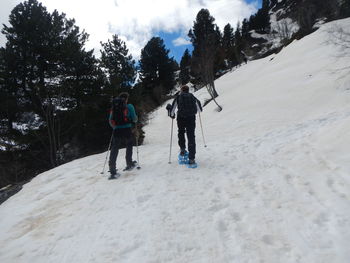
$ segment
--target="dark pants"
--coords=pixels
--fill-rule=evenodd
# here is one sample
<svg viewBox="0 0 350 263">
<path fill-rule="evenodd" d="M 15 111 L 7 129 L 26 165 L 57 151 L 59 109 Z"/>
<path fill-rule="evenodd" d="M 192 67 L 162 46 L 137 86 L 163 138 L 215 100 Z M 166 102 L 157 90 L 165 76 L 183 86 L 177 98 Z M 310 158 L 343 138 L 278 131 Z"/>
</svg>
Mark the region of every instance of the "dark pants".
<svg viewBox="0 0 350 263">
<path fill-rule="evenodd" d="M 113 131 L 113 135 L 110 153 L 109 164 L 110 173 L 115 175 L 116 171 L 116 162 L 119 150 L 120 149 L 124 146 L 126 146 L 126 153 L 125 157 L 127 166 L 131 165 L 132 163 L 133 140 L 133 135 L 131 129 L 132 128 L 123 128 L 121 129 L 116 129 Z"/>
<path fill-rule="evenodd" d="M 196 116 L 194 115 L 195 116 L 183 117 L 177 117 L 178 133 L 178 143 L 181 149 L 186 149 L 186 145 L 185 134 L 186 133 L 188 141 L 189 160 L 190 159 L 195 160 L 196 149 L 195 136 Z"/>
</svg>

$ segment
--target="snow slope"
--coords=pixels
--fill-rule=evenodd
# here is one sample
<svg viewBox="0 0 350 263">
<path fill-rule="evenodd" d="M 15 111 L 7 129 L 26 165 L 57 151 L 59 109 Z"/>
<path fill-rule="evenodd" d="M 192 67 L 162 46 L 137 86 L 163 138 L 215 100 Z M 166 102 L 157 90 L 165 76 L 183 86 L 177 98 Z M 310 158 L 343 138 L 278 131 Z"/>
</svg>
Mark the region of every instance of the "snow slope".
<svg viewBox="0 0 350 263">
<path fill-rule="evenodd" d="M 211 102 L 201 114 L 205 137 L 208 147 L 204 148 L 199 121 L 197 117 L 197 155 L 198 169 L 189 169 L 176 163 L 177 148 L 175 135 L 173 141 L 172 163 L 168 164 L 171 121 L 166 115 L 165 106 L 154 112 L 146 129 L 145 144 L 139 147 L 142 169 L 124 173 L 118 180 L 108 181 L 106 175 L 101 176 L 105 153 L 73 161 L 37 176 L 18 193 L 0 206 L 0 262 L 205 262 L 328 263 L 350 263 L 350 150 L 350 88 L 349 59 L 340 48 L 328 42 L 329 30 L 336 23 L 345 28 L 350 28 L 350 19 L 324 25 L 316 32 L 290 45 L 277 54 L 245 65 L 217 80 L 216 85 L 220 96 L 218 100 L 225 110 L 219 113 Z M 123 150 L 116 166 L 124 167 Z M 195 95 L 203 100 L 207 96 L 202 89 Z"/>
</svg>

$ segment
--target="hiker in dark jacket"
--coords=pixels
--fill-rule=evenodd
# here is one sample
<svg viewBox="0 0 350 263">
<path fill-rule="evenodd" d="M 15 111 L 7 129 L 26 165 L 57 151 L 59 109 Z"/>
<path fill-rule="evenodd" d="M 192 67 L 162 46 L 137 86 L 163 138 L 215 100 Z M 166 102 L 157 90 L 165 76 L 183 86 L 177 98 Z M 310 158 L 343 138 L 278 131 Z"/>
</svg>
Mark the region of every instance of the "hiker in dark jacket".
<svg viewBox="0 0 350 263">
<path fill-rule="evenodd" d="M 186 147 L 185 132 L 188 140 L 188 165 L 196 165 L 195 159 L 196 149 L 195 135 L 196 117 L 196 113 L 203 110 L 200 102 L 194 95 L 189 92 L 189 86 L 185 85 L 181 87 L 181 91 L 174 100 L 172 104 L 168 109 L 170 118 L 175 118 L 175 111 L 177 107 L 177 114 L 178 136 L 178 142 L 180 149 L 180 155 L 186 155 Z"/>
<path fill-rule="evenodd" d="M 132 160 L 133 148 L 133 141 L 134 137 L 132 132 L 132 128 L 136 123 L 138 119 L 133 105 L 128 103 L 129 94 L 123 91 L 118 97 L 113 99 L 113 106 L 111 110 L 109 118 L 109 123 L 113 130 L 113 136 L 112 141 L 109 161 L 110 179 L 114 179 L 117 173 L 116 162 L 119 150 L 123 145 L 126 145 L 126 153 L 125 157 L 126 161 L 126 166 L 125 170 L 130 170 L 136 166 L 136 162 Z M 119 103 L 121 103 L 122 111 L 120 112 L 113 109 L 114 107 L 118 108 Z M 118 124 L 117 121 L 118 119 L 121 119 Z M 114 114 L 119 116 L 113 116 Z"/>
</svg>

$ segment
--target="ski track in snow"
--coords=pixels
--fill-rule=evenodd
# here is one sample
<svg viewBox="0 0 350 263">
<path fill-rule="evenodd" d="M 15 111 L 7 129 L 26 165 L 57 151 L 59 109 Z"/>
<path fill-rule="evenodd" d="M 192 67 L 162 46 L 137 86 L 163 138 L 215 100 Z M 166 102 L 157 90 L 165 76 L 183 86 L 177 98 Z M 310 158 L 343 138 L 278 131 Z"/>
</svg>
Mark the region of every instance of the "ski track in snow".
<svg viewBox="0 0 350 263">
<path fill-rule="evenodd" d="M 216 82 L 219 92 L 225 94 L 221 99 L 224 109 L 222 113 L 215 112 L 214 105 L 208 104 L 202 115 L 208 148 L 204 148 L 198 118 L 196 132 L 198 169 L 190 169 L 177 164 L 176 128 L 174 128 L 172 163 L 168 165 L 169 143 L 171 121 L 166 116 L 164 107 L 154 112 L 146 131 L 145 144 L 139 147 L 142 169 L 125 172 L 117 180 L 107 181 L 107 175 L 100 175 L 106 153 L 91 156 L 71 162 L 39 175 L 26 185 L 24 189 L 0 206 L 0 262 L 178 262 L 311 263 L 348 263 L 350 259 L 350 186 L 348 156 L 350 117 L 350 94 L 328 85 L 333 81 L 338 84 L 337 79 L 325 62 L 329 57 L 326 46 L 307 54 L 317 62 L 305 66 L 314 77 L 301 79 L 302 70 L 289 73 L 283 65 L 293 68 L 292 62 L 298 50 L 311 49 L 325 36 L 318 31 L 310 36 L 289 46 L 272 60 L 268 58 L 252 62 L 232 73 L 224 76 Z M 257 81 L 263 83 L 263 90 L 256 89 L 257 83 L 252 79 L 253 85 L 243 84 L 251 74 L 256 74 Z M 124 164 L 124 150 L 120 151 L 117 165 L 120 169 Z M 286 83 L 285 88 L 273 88 L 280 81 Z M 201 90 L 196 95 L 202 99 L 207 95 Z M 277 69 L 280 77 L 271 81 Z M 336 67 L 348 62 L 343 60 L 337 62 Z M 296 75 L 295 82 L 290 82 L 291 74 Z M 304 82 L 302 90 L 295 88 Z M 294 107 L 289 107 L 289 99 Z M 340 94 L 331 97 L 336 91 Z"/>
</svg>

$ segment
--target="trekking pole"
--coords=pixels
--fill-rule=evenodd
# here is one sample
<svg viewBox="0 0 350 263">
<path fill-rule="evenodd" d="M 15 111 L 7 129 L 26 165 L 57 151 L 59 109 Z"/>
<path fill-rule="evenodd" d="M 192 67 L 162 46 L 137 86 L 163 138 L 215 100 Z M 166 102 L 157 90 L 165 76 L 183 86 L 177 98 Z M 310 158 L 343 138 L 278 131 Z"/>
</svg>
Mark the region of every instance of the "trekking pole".
<svg viewBox="0 0 350 263">
<path fill-rule="evenodd" d="M 173 130 L 173 120 L 175 119 L 172 119 L 171 128 L 171 134 L 170 145 L 169 158 L 169 162 L 167 163 L 171 164 L 171 156 L 172 144 Z"/>
<path fill-rule="evenodd" d="M 139 162 L 139 155 L 138 140 L 139 136 L 138 135 L 138 129 L 136 132 L 136 141 L 137 155 L 137 165 L 138 163 L 137 169 L 141 169 Z"/>
<path fill-rule="evenodd" d="M 205 140 L 204 135 L 202 124 L 200 111 L 199 110 L 199 115 L 201 130 L 204 143 L 204 147 L 207 147 Z"/>
<path fill-rule="evenodd" d="M 105 160 L 103 168 L 103 172 L 102 170 L 101 174 L 104 174 L 105 166 L 108 158 L 108 154 L 110 150 L 113 137 L 113 132 L 112 130 L 111 140 L 110 138 L 109 146 L 107 151 Z"/>
</svg>

